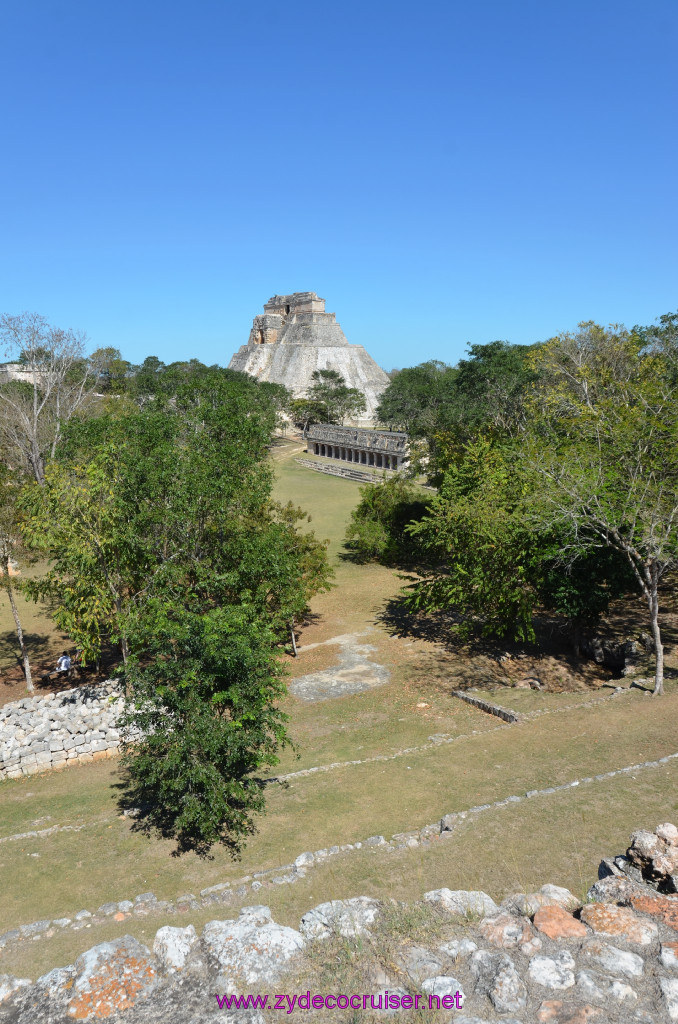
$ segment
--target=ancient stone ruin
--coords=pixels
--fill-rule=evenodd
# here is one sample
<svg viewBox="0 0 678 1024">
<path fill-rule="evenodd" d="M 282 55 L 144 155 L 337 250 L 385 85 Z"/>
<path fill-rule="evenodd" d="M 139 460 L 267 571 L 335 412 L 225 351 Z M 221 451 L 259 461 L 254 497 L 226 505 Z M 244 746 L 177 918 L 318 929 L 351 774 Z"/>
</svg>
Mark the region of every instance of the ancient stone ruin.
<svg viewBox="0 0 678 1024">
<path fill-rule="evenodd" d="M 399 470 L 408 458 L 408 437 L 406 433 L 381 430 L 369 430 L 325 424 L 317 424 L 309 427 L 306 432 L 307 448 L 308 452 L 319 456 L 365 466 L 390 470 Z"/>
<path fill-rule="evenodd" d="M 325 369 L 337 370 L 344 378 L 347 386 L 358 389 L 365 396 L 367 407 L 358 424 L 371 425 L 375 420 L 375 411 L 381 394 L 389 383 L 389 378 L 368 354 L 363 346 L 349 344 L 334 313 L 325 312 L 325 301 L 313 292 L 302 292 L 289 295 L 275 295 L 264 305 L 264 314 L 255 316 L 247 344 L 242 346 L 230 361 L 229 368 L 247 373 L 261 380 L 284 385 L 296 397 L 304 397 L 312 382 L 313 371 Z"/>
</svg>

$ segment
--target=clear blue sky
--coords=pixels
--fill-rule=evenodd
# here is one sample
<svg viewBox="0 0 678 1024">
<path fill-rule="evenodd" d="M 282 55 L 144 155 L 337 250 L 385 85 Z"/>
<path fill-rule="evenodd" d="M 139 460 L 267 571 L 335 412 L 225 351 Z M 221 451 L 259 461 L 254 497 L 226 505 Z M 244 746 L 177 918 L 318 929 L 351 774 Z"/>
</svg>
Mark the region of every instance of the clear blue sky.
<svg viewBox="0 0 678 1024">
<path fill-rule="evenodd" d="M 93 346 L 113 345 L 134 362 L 154 353 L 166 361 L 193 356 L 223 365 L 247 337 L 252 318 L 271 294 L 314 289 L 328 301 L 351 342 L 363 344 L 386 369 L 436 358 L 456 362 L 469 342 L 541 340 L 584 319 L 644 324 L 678 306 L 676 74 L 678 7 L 674 0 L 428 0 L 346 0 L 333 4 L 295 0 L 163 0 L 28 0 L 1 5 L 0 311 L 38 310 L 59 326 L 85 329 Z"/>
</svg>

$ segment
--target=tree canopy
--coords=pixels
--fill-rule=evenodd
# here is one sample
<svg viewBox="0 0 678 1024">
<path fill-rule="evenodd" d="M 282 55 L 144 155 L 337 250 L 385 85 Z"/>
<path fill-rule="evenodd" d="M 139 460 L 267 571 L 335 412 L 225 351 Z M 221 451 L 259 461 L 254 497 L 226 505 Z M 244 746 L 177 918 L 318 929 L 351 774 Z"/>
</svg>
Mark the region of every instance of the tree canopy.
<svg viewBox="0 0 678 1024">
<path fill-rule="evenodd" d="M 313 372 L 311 376 L 313 383 L 309 388 L 306 400 L 309 404 L 313 416 L 317 416 L 324 422 L 341 424 L 345 418 L 356 416 L 365 411 L 366 403 L 364 395 L 357 389 L 348 387 L 344 378 L 338 371 L 330 369 L 321 369 Z"/>
<path fill-rule="evenodd" d="M 663 650 L 659 621 L 659 588 L 678 558 L 678 417 L 675 410 L 678 381 L 678 314 L 665 314 L 651 327 L 629 329 L 584 322 L 577 329 L 527 349 L 501 342 L 470 348 L 469 357 L 454 368 L 432 362 L 400 371 L 384 394 L 379 415 L 425 439 L 429 456 L 428 473 L 440 486 L 426 510 L 404 527 L 418 553 L 419 573 L 406 598 L 411 608 L 433 611 L 445 608 L 456 613 L 457 629 L 482 631 L 531 641 L 534 637 L 533 620 L 536 608 L 553 609 L 569 623 L 576 649 L 583 628 L 593 628 L 614 598 L 637 587 L 646 601 L 655 653 L 655 693 L 663 688 Z M 397 510 L 390 509 L 388 522 L 380 511 L 385 502 L 372 497 L 360 524 L 354 521 L 352 537 L 373 538 L 373 557 L 383 558 L 393 545 Z"/>
<path fill-rule="evenodd" d="M 51 598 L 58 624 L 69 631 L 88 659 L 95 659 L 105 644 L 121 644 L 129 700 L 125 722 L 141 736 L 125 750 L 131 797 L 143 808 L 144 823 L 178 839 L 180 847 L 204 850 L 219 839 L 238 851 L 264 801 L 255 772 L 275 760 L 276 752 L 287 740 L 284 717 L 275 704 L 284 691 L 278 652 L 314 593 L 330 585 L 325 546 L 296 526 L 304 514 L 291 506 L 281 507 L 271 499 L 272 473 L 267 455 L 277 412 L 274 394 L 251 378 L 221 369 L 187 376 L 170 399 L 158 391 L 153 402 L 71 425 L 59 462 L 47 470 L 43 487 L 32 487 L 23 498 L 26 539 L 51 557 L 50 570 L 31 585 L 32 593 Z"/>
</svg>

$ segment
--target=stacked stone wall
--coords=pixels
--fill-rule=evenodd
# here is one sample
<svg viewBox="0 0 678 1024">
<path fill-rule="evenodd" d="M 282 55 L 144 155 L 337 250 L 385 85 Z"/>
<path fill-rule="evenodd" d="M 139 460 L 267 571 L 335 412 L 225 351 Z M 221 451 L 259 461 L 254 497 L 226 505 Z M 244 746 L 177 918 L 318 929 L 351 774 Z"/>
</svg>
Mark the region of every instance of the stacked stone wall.
<svg viewBox="0 0 678 1024">
<path fill-rule="evenodd" d="M 120 733 L 115 727 L 123 705 L 123 696 L 118 683 L 109 681 L 97 687 L 86 686 L 9 703 L 0 709 L 0 780 L 16 778 L 75 763 L 82 763 L 111 756 L 119 749 Z"/>
<path fill-rule="evenodd" d="M 356 470 L 328 464 L 321 464 L 308 459 L 296 458 L 294 461 L 305 467 L 325 474 L 337 476 L 342 478 L 360 482 L 378 482 L 381 477 L 367 471 L 363 472 Z M 395 471 L 383 469 L 378 472 L 387 473 Z"/>
</svg>

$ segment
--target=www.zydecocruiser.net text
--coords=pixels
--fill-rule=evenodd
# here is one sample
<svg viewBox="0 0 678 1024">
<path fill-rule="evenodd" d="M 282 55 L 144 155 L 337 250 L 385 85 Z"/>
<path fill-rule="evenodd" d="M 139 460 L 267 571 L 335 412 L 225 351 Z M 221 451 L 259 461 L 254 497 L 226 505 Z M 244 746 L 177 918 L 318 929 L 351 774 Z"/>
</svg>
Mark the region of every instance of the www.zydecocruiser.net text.
<svg viewBox="0 0 678 1024">
<path fill-rule="evenodd" d="M 289 1015 L 296 1010 L 327 1009 L 379 1010 L 462 1009 L 463 994 L 459 991 L 441 996 L 414 994 L 416 995 L 389 993 L 387 990 L 377 995 L 365 994 L 312 994 L 308 991 L 300 994 L 246 995 L 214 994 L 220 1009 L 250 1008 L 254 1009 L 283 1010 Z"/>
</svg>

